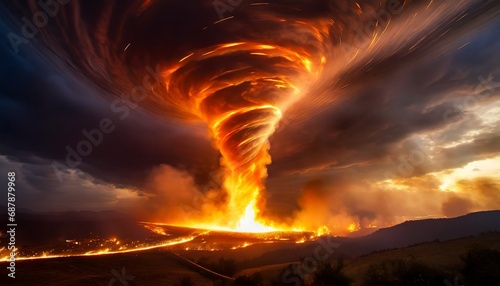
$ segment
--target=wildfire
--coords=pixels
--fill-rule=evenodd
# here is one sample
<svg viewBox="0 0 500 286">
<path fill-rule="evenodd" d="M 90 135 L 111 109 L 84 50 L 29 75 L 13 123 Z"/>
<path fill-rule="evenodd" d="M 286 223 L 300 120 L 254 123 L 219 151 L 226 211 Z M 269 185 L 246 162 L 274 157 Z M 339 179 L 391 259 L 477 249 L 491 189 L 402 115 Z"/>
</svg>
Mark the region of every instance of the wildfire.
<svg viewBox="0 0 500 286">
<path fill-rule="evenodd" d="M 360 229 L 360 228 L 357 224 L 353 222 L 353 223 L 350 224 L 347 229 L 350 232 L 354 232 Z"/>
<path fill-rule="evenodd" d="M 152 224 L 148 224 L 143 226 L 154 233 L 161 235 L 167 235 L 163 228 L 156 226 Z"/>
<path fill-rule="evenodd" d="M 170 246 L 181 244 L 191 241 L 197 237 L 195 236 L 189 236 L 185 237 L 181 237 L 167 241 L 155 244 L 149 245 L 140 246 L 128 248 L 120 247 L 119 249 L 113 250 L 109 248 L 99 249 L 90 250 L 83 253 L 65 254 L 49 254 L 43 251 L 41 255 L 33 256 L 16 256 L 16 261 L 23 260 L 47 259 L 54 258 L 64 257 L 87 256 L 108 255 L 112 254 L 133 252 L 165 247 Z M 9 261 L 10 255 L 6 255 L 0 258 L 0 262 L 4 262 Z M 121 243 L 115 239 L 116 245 L 118 245 Z"/>
<path fill-rule="evenodd" d="M 253 202 L 251 204 L 246 207 L 244 215 L 241 218 L 237 225 L 236 230 L 240 231 L 263 232 L 267 232 L 276 231 L 276 229 L 272 227 L 264 225 L 257 221 L 256 220 L 255 205 L 254 207 Z"/>
<path fill-rule="evenodd" d="M 330 231 L 327 226 L 323 226 L 317 229 L 319 230 L 316 231 L 316 235 L 319 236 L 326 235 L 330 234 Z"/>
</svg>

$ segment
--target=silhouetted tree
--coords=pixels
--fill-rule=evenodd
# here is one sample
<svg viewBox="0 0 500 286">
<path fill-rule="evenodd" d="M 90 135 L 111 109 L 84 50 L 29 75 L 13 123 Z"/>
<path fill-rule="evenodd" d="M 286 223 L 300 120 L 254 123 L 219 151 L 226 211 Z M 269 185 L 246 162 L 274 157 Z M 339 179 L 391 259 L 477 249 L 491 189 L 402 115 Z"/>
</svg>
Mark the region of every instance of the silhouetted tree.
<svg viewBox="0 0 500 286">
<path fill-rule="evenodd" d="M 468 286 L 496 286 L 500 285 L 500 251 L 491 249 L 486 249 L 476 248 L 469 251 L 466 255 L 460 258 L 464 261 L 464 266 L 462 270 L 462 273 Z"/>
<path fill-rule="evenodd" d="M 313 285 L 318 286 L 347 286 L 351 284 L 351 279 L 342 273 L 344 266 L 343 258 L 339 258 L 339 259 L 333 266 L 330 262 L 326 262 L 319 265 L 318 270 L 314 274 L 314 280 Z"/>
<path fill-rule="evenodd" d="M 430 266 L 412 259 L 406 260 L 398 259 L 396 260 L 388 260 L 379 264 L 372 264 L 364 274 L 363 280 L 363 285 L 378 286 L 404 286 L 408 285 L 415 286 L 428 286 L 437 285 L 442 286 L 445 278 L 446 280 L 446 275 L 440 271 Z"/>
<path fill-rule="evenodd" d="M 258 274 L 254 274 L 256 275 L 248 276 L 241 276 L 236 279 L 233 285 L 236 286 L 260 286 L 264 285 L 262 277 Z"/>
</svg>

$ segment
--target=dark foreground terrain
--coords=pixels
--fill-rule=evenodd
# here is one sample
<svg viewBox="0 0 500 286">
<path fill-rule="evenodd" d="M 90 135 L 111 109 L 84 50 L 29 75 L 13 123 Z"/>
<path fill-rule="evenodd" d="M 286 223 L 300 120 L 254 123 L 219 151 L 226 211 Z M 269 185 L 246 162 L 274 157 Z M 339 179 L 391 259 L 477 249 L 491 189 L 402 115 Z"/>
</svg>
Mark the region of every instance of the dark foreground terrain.
<svg viewBox="0 0 500 286">
<path fill-rule="evenodd" d="M 403 248 L 377 252 L 359 257 L 345 258 L 338 274 L 335 270 L 339 263 L 339 259 L 332 259 L 330 272 L 326 273 L 335 279 L 335 275 L 346 278 L 345 284 L 321 284 L 313 282 L 322 267 L 321 262 L 314 262 L 314 254 L 301 260 L 277 264 L 266 264 L 264 260 L 260 267 L 244 268 L 245 260 L 231 259 L 211 259 L 198 251 L 185 251 L 184 255 L 191 256 L 194 261 L 239 279 L 235 280 L 214 273 L 181 258 L 167 250 L 160 249 L 131 253 L 83 257 L 74 257 L 21 261 L 17 263 L 15 279 L 7 279 L 5 273 L 1 279 L 0 285 L 302 285 L 302 277 L 311 285 L 447 285 L 443 280 L 448 279 L 453 286 L 455 277 L 459 277 L 460 283 L 466 283 L 463 275 L 468 253 L 473 250 L 472 255 L 483 256 L 478 258 L 470 257 L 469 265 L 476 263 L 476 272 L 486 275 L 483 268 L 500 273 L 500 256 L 494 254 L 500 254 L 500 233 L 491 233 L 472 237 L 442 242 L 436 241 Z M 252 258 L 252 247 L 237 250 Z M 500 284 L 477 284 L 468 283 L 467 285 L 500 285 Z M 405 274 L 413 283 L 403 281 Z M 286 269 L 292 270 L 287 274 Z"/>
<path fill-rule="evenodd" d="M 6 262 L 0 263 L 1 268 L 0 285 L 198 285 L 375 285 L 460 285 L 475 286 L 500 285 L 500 211 L 492 211 L 472 214 L 457 218 L 408 222 L 358 238 L 332 237 L 321 237 L 309 242 L 297 243 L 289 241 L 260 242 L 236 249 L 210 250 L 192 250 L 195 244 L 207 244 L 217 240 L 224 240 L 224 235 L 220 233 L 200 237 L 185 244 L 128 253 L 16 261 L 16 279 L 7 278 Z M 236 236 L 228 234 L 228 239 L 241 239 Z"/>
</svg>

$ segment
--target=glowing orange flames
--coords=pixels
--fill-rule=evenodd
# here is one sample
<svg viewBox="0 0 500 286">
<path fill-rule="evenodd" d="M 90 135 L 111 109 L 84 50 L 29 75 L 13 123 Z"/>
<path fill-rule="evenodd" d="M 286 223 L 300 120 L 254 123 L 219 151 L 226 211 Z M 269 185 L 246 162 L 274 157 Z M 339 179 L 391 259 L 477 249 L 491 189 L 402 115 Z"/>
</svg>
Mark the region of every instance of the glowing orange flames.
<svg viewBox="0 0 500 286">
<path fill-rule="evenodd" d="M 146 250 L 182 244 L 193 240 L 196 236 L 190 236 L 186 237 L 181 237 L 168 241 L 161 243 L 145 246 L 139 246 L 130 248 L 120 247 L 116 250 L 112 250 L 109 248 L 91 250 L 84 253 L 68 254 L 48 254 L 44 251 L 41 255 L 35 256 L 22 256 L 16 255 L 16 261 L 25 260 L 46 259 L 64 257 L 87 256 L 108 255 L 112 254 L 133 252 Z M 0 262 L 6 262 L 10 260 L 10 255 L 8 254 L 0 258 Z M 116 244 L 118 245 L 121 243 L 115 239 Z M 16 253 L 20 250 L 16 248 Z"/>
<path fill-rule="evenodd" d="M 318 74 L 326 61 L 323 50 L 324 40 L 328 30 L 325 24 L 316 24 L 296 21 L 291 24 L 313 40 L 307 49 L 299 44 L 288 41 L 287 45 L 247 42 L 225 43 L 190 53 L 173 66 L 164 68 L 163 76 L 169 96 L 164 100 L 182 112 L 193 114 L 207 123 L 212 133 L 216 147 L 222 155 L 221 166 L 224 171 L 223 188 L 227 194 L 227 204 L 215 216 L 213 211 L 202 218 L 196 225 L 214 228 L 226 228 L 239 231 L 252 232 L 264 232 L 284 228 L 275 223 L 265 220 L 260 213 L 263 203 L 261 193 L 264 189 L 263 181 L 267 176 L 267 165 L 271 163 L 268 138 L 273 134 L 278 123 L 287 107 L 299 99 L 304 89 Z"/>
<path fill-rule="evenodd" d="M 360 227 L 354 222 L 350 224 L 347 229 L 348 229 L 349 232 L 354 232 L 360 229 Z"/>
</svg>

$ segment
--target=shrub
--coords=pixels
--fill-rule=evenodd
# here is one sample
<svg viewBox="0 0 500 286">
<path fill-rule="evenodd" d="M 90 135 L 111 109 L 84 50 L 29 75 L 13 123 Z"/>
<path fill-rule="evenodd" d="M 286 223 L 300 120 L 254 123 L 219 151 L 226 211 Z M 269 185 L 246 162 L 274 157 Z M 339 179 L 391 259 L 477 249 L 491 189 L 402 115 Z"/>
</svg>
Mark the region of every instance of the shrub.
<svg viewBox="0 0 500 286">
<path fill-rule="evenodd" d="M 241 276 L 236 279 L 233 285 L 236 286 L 260 286 L 264 285 L 262 277 L 258 274 L 254 274 L 256 275 L 248 276 Z"/>
<path fill-rule="evenodd" d="M 183 277 L 181 281 L 181 286 L 194 286 L 194 282 L 192 281 L 191 277 Z"/>
<path fill-rule="evenodd" d="M 430 266 L 412 259 L 408 260 L 399 259 L 395 260 L 388 260 L 379 264 L 371 264 L 363 276 L 363 285 L 380 286 L 396 286 L 403 285 L 426 286 L 437 285 L 442 286 L 445 278 L 446 280 L 446 275 L 440 271 Z"/>
<path fill-rule="evenodd" d="M 460 258 L 464 261 L 464 265 L 462 271 L 461 271 L 468 285 L 473 286 L 481 286 L 500 285 L 500 252 L 492 249 L 486 249 L 476 248 L 471 250 L 464 256 Z"/>
<path fill-rule="evenodd" d="M 198 262 L 198 264 L 204 267 L 220 274 L 222 274 L 228 276 L 233 276 L 239 270 L 236 261 L 233 259 L 227 259 L 221 258 L 218 260 L 214 261 L 210 259 L 205 257 L 206 258 L 201 258 Z"/>
<path fill-rule="evenodd" d="M 328 286 L 332 285 L 339 286 L 347 286 L 351 284 L 351 279 L 341 272 L 344 267 L 343 259 L 339 259 L 335 265 L 333 265 L 329 262 L 323 263 L 320 265 L 318 270 L 314 274 L 314 280 L 313 285 L 320 286 Z"/>
</svg>

